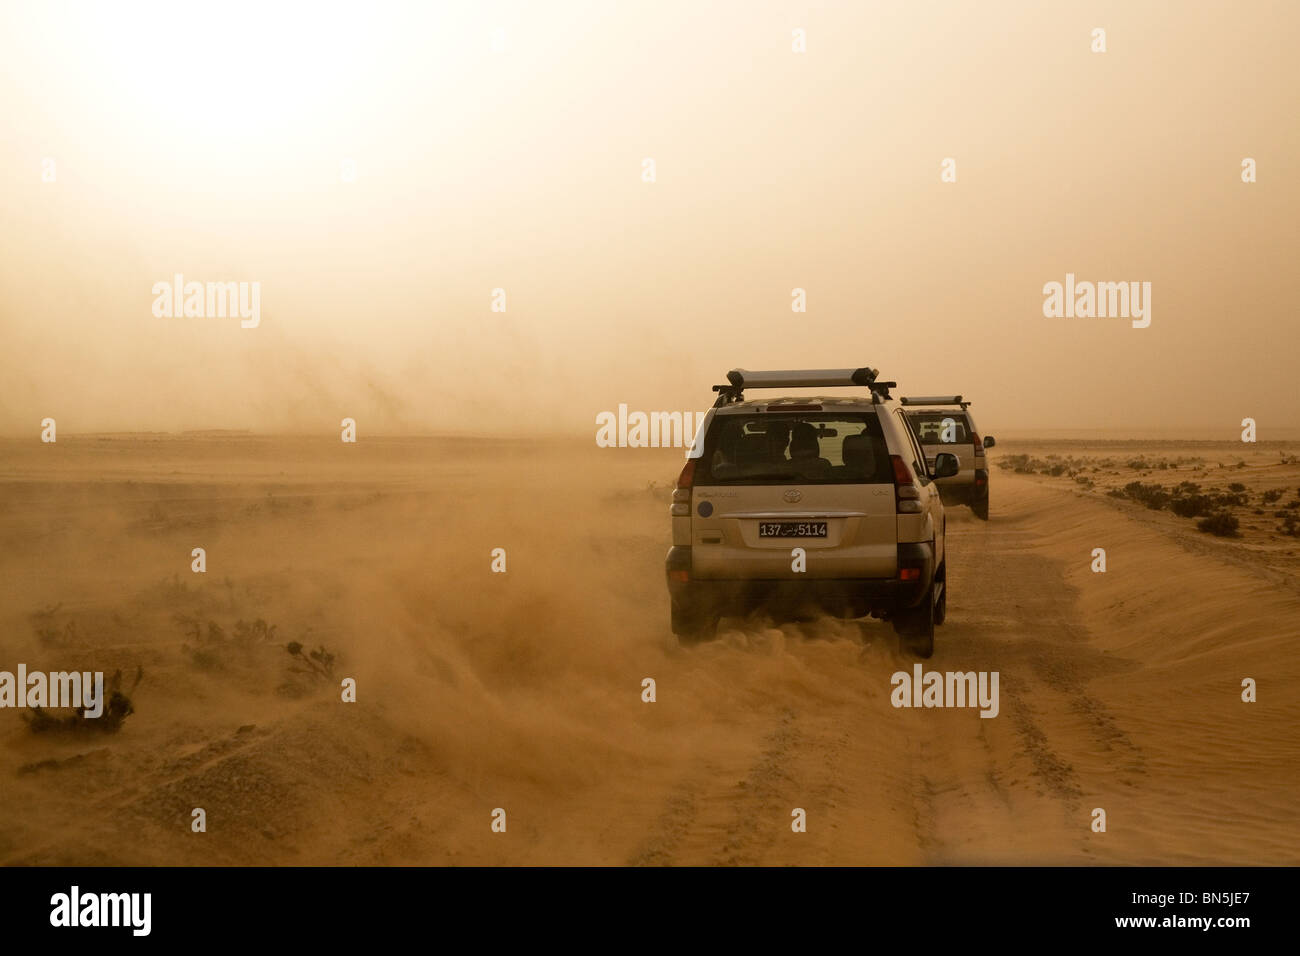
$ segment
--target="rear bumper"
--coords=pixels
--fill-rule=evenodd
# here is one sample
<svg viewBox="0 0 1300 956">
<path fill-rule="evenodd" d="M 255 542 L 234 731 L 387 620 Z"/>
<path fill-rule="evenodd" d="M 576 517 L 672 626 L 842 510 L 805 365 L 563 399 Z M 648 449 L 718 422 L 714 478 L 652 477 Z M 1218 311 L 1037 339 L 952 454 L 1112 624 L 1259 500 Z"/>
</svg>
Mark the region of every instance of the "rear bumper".
<svg viewBox="0 0 1300 956">
<path fill-rule="evenodd" d="M 930 543 L 899 543 L 899 567 L 917 570 L 915 579 L 890 578 L 800 579 L 748 579 L 694 578 L 691 573 L 691 551 L 690 547 L 674 546 L 669 550 L 666 561 L 666 574 L 670 598 L 675 606 L 710 616 L 741 615 L 763 607 L 777 615 L 811 610 L 840 617 L 860 617 L 873 613 L 888 613 L 917 605 L 930 588 L 935 572 L 934 552 Z"/>
</svg>

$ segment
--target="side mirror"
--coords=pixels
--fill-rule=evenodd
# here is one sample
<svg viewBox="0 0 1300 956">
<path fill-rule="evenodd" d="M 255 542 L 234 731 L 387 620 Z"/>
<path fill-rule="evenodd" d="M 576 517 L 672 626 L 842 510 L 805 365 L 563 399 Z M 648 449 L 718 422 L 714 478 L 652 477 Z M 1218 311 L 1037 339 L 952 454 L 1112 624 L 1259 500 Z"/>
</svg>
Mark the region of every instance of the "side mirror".
<svg viewBox="0 0 1300 956">
<path fill-rule="evenodd" d="M 958 457 L 950 453 L 939 453 L 936 457 L 931 476 L 936 479 L 954 476 L 959 473 L 959 462 Z"/>
<path fill-rule="evenodd" d="M 995 446 L 996 442 L 993 436 L 985 436 L 982 443 L 984 448 L 991 448 Z"/>
</svg>

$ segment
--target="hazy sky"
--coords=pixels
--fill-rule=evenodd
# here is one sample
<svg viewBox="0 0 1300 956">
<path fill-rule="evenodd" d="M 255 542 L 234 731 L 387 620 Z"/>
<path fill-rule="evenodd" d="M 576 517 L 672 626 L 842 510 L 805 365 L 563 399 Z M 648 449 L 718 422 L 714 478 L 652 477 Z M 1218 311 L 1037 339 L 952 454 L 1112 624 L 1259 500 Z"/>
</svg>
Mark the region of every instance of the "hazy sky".
<svg viewBox="0 0 1300 956">
<path fill-rule="evenodd" d="M 1205 426 L 1208 437 L 1232 437 L 1245 415 L 1268 427 L 1297 425 L 1296 251 L 1300 227 L 1300 5 L 1286 2 L 1160 3 L 571 2 L 420 4 L 59 4 L 9 0 L 0 18 L 0 433 L 35 434 L 43 417 L 56 417 L 61 432 L 214 428 L 326 431 L 350 415 L 367 431 L 591 432 L 601 409 L 704 409 L 727 368 L 876 366 L 912 393 L 960 391 L 976 401 L 982 429 Z M 155 318 L 152 286 L 179 273 L 188 280 L 260 282 L 261 325 L 244 330 L 236 318 Z M 1150 328 L 1114 318 L 1044 318 L 1044 283 L 1078 279 L 1152 283 Z M 1242 158 L 1258 161 L 1258 183 L 1241 182 Z M 807 313 L 791 312 L 793 288 L 807 290 Z M 1093 28 L 1105 28 L 1107 53 L 1091 53 Z M 493 288 L 506 289 L 506 313 L 490 311 Z M 940 182 L 944 158 L 955 159 L 957 182 Z M 793 30 L 806 30 L 806 53 L 792 53 Z M 643 158 L 654 159 L 657 182 L 643 182 Z M 356 182 L 341 182 L 343 160 L 355 162 Z"/>
</svg>

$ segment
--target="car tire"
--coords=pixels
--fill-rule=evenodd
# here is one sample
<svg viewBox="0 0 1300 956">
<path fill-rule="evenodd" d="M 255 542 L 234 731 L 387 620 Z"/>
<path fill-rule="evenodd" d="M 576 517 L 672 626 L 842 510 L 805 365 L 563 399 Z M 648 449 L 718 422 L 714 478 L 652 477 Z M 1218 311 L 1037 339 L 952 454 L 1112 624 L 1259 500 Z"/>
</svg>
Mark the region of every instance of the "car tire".
<svg viewBox="0 0 1300 956">
<path fill-rule="evenodd" d="M 717 618 L 694 607 L 684 607 L 673 604 L 671 608 L 671 627 L 681 646 L 692 646 L 713 639 L 716 635 Z"/>
<path fill-rule="evenodd" d="M 940 587 L 938 600 L 934 602 L 934 624 L 938 626 L 943 625 L 946 619 L 946 602 L 948 590 L 946 580 L 946 562 L 940 566 L 936 579 Z"/>
<path fill-rule="evenodd" d="M 972 502 L 971 508 L 976 517 L 985 521 L 989 520 L 989 499 L 986 497 Z"/>
<path fill-rule="evenodd" d="M 934 586 L 932 585 L 918 606 L 896 612 L 893 619 L 893 626 L 899 637 L 900 647 L 904 652 L 926 660 L 932 656 L 934 648 L 934 630 L 936 622 Z"/>
</svg>

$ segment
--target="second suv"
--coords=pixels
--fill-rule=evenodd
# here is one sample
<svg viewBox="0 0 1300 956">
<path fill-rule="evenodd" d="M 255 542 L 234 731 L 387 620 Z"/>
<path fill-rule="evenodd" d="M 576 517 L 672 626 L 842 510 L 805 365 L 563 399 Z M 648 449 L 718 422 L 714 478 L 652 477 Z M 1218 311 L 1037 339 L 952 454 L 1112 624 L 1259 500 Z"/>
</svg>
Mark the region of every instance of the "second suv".
<svg viewBox="0 0 1300 956">
<path fill-rule="evenodd" d="M 993 436 L 981 438 L 969 409 L 971 403 L 963 400 L 962 395 L 946 396 L 903 397 L 900 402 L 907 407 L 907 416 L 920 440 L 928 460 L 932 462 L 939 453 L 948 452 L 957 456 L 961 467 L 956 475 L 938 481 L 941 493 L 946 503 L 969 505 L 977 518 L 989 520 L 989 474 L 984 450 L 995 445 Z"/>
<path fill-rule="evenodd" d="M 903 411 L 873 368 L 752 372 L 734 368 L 726 384 L 713 387 L 719 397 L 700 426 L 672 497 L 672 546 L 665 561 L 673 630 L 685 644 L 712 636 L 720 617 L 763 607 L 782 619 L 810 609 L 850 618 L 870 614 L 891 621 L 903 645 L 921 658 L 932 655 L 935 628 L 946 616 L 945 515 L 935 481 L 958 474 L 957 456 L 941 451 L 930 465 Z M 866 394 L 846 397 L 745 398 L 746 389 L 856 387 Z"/>
</svg>

